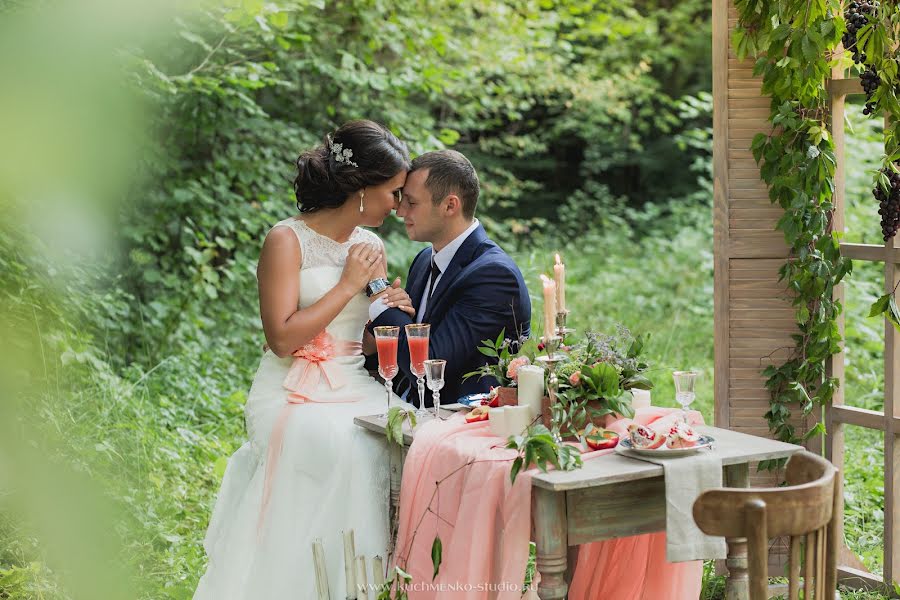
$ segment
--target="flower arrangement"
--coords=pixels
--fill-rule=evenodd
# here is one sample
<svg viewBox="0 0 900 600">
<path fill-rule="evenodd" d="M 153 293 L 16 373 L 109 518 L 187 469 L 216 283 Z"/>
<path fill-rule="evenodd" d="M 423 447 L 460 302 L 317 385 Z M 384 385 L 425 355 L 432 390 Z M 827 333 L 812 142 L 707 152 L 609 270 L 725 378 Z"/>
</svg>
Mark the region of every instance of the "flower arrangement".
<svg viewBox="0 0 900 600">
<path fill-rule="evenodd" d="M 584 338 L 569 348 L 563 360 L 556 365 L 555 372 L 559 382 L 557 401 L 550 406 L 550 416 L 551 430 L 563 436 L 569 435 L 582 436 L 589 425 L 600 426 L 608 415 L 621 415 L 629 417 L 634 415 L 629 398 L 623 393 L 633 388 L 650 390 L 654 385 L 644 374 L 648 366 L 640 357 L 648 336 L 634 336 L 626 327 L 618 326 L 615 335 L 607 335 L 595 332 L 587 332 Z"/>
</svg>

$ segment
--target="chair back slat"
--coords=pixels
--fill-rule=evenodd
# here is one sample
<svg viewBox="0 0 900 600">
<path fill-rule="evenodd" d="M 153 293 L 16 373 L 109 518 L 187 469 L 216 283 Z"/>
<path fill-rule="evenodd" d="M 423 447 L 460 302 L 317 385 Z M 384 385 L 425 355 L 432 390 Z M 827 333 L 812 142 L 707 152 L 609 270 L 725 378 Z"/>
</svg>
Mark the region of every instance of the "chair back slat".
<svg viewBox="0 0 900 600">
<path fill-rule="evenodd" d="M 788 566 L 789 580 L 789 600 L 799 600 L 799 596 L 801 564 L 801 540 L 800 536 L 790 536 L 790 553 Z"/>
<path fill-rule="evenodd" d="M 804 578 L 804 598 L 809 599 L 813 598 L 814 571 L 815 549 L 815 537 L 814 533 L 808 533 L 805 537 L 805 543 Z"/>
<path fill-rule="evenodd" d="M 842 518 L 842 483 L 837 469 L 822 457 L 804 451 L 796 454 L 788 461 L 785 477 L 788 487 L 759 489 L 721 488 L 705 491 L 693 505 L 693 515 L 698 527 L 708 535 L 747 539 L 751 600 L 767 600 L 768 580 L 768 539 L 785 536 L 790 536 L 789 599 L 799 600 L 801 570 L 803 575 L 804 600 L 824 599 L 836 589 L 836 559 L 840 528 L 838 520 Z"/>
</svg>

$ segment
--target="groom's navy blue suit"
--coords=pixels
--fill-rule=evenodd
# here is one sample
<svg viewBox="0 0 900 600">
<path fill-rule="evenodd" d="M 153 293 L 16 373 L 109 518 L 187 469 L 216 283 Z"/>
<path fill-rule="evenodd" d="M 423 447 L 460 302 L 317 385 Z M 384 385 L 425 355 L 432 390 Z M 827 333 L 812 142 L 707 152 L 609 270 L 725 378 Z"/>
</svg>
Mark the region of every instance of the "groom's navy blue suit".
<svg viewBox="0 0 900 600">
<path fill-rule="evenodd" d="M 485 339 L 495 340 L 503 329 L 507 338 L 515 339 L 520 335 L 530 335 L 531 306 L 528 291 L 521 273 L 512 259 L 488 237 L 480 224 L 464 241 L 439 279 L 426 307 L 422 322 L 431 324 L 429 357 L 446 359 L 445 386 L 441 391 L 441 404 L 456 402 L 462 395 L 487 391 L 498 383 L 492 378 L 474 376 L 463 382 L 464 375 L 477 369 L 491 360 L 476 349 Z M 372 326 L 395 325 L 401 327 L 398 351 L 398 361 L 401 372 L 412 385 L 408 400 L 417 405 L 416 378 L 410 372 L 410 356 L 403 326 L 416 321 L 398 308 L 388 308 L 374 320 Z M 431 271 L 432 248 L 426 248 L 417 255 L 410 268 L 406 290 L 415 308 L 420 306 Z M 432 406 L 430 390 L 425 390 L 426 405 Z M 404 378 L 398 376 L 394 384 Z"/>
</svg>

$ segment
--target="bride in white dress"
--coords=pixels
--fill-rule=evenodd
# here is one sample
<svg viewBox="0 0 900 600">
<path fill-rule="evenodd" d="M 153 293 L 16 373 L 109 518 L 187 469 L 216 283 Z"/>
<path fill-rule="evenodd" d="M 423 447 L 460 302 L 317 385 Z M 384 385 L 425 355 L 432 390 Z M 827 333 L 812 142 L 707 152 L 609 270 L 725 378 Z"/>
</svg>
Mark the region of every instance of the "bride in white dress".
<svg viewBox="0 0 900 600">
<path fill-rule="evenodd" d="M 251 387 L 245 411 L 249 440 L 230 458 L 204 544 L 210 562 L 194 596 L 195 600 L 299 600 L 317 597 L 311 542 L 318 537 L 323 541 L 331 597 L 345 598 L 342 530 L 354 529 L 357 555 L 385 556 L 388 545 L 389 461 L 385 439 L 353 425 L 354 416 L 384 413 L 387 403 L 384 387 L 368 375 L 361 351 L 374 352 L 374 341 L 365 330 L 370 300 L 364 291 L 371 281 L 384 277 L 386 266 L 383 242 L 374 234 L 358 226 L 379 226 L 398 201 L 409 164 L 407 148 L 384 127 L 370 121 L 355 121 L 342 126 L 320 146 L 300 156 L 294 185 L 300 215 L 277 223 L 266 237 L 258 268 L 261 316 L 268 346 Z M 409 313 L 413 308 L 390 288 L 381 293 Z M 402 404 L 395 396 L 391 405 Z"/>
</svg>

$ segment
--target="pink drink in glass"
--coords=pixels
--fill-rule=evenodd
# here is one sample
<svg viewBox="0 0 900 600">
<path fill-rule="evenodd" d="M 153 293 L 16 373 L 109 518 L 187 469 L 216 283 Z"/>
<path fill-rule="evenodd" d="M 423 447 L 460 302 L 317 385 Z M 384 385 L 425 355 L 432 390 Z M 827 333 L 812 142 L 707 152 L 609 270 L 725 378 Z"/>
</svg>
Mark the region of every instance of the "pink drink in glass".
<svg viewBox="0 0 900 600">
<path fill-rule="evenodd" d="M 394 337 L 378 337 L 376 341 L 379 365 L 379 370 L 383 372 L 383 377 L 387 374 L 391 374 L 391 378 L 397 373 L 398 367 L 397 359 L 398 347 L 398 338 Z"/>
<path fill-rule="evenodd" d="M 420 373 L 424 375 L 425 370 L 424 363 L 428 358 L 429 339 L 425 337 L 407 337 L 409 346 L 411 367 L 414 373 L 418 375 Z"/>
</svg>

